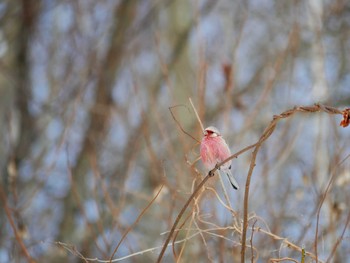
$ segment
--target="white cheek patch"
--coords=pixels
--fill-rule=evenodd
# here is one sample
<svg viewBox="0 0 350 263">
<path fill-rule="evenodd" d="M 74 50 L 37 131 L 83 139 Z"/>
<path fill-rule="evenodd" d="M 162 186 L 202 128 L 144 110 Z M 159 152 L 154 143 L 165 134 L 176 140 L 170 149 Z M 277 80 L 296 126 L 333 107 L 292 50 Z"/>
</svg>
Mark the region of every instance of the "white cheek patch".
<svg viewBox="0 0 350 263">
<path fill-rule="evenodd" d="M 212 133 L 210 137 L 215 137 L 219 136 L 215 133 L 213 133 L 213 135 Z"/>
</svg>

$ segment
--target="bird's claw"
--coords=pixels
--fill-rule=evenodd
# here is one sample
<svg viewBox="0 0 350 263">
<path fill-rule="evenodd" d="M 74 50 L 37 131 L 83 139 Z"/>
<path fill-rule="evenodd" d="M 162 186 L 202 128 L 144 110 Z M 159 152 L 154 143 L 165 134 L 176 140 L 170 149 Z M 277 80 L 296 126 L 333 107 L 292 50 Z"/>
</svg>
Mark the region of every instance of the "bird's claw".
<svg viewBox="0 0 350 263">
<path fill-rule="evenodd" d="M 209 173 L 209 177 L 213 177 L 215 174 L 216 173 L 212 170 L 210 170 Z"/>
<path fill-rule="evenodd" d="M 215 169 L 210 170 L 209 172 L 209 176 L 212 177 L 215 175 L 215 170 L 220 170 L 220 167 L 217 163 L 214 168 Z"/>
</svg>

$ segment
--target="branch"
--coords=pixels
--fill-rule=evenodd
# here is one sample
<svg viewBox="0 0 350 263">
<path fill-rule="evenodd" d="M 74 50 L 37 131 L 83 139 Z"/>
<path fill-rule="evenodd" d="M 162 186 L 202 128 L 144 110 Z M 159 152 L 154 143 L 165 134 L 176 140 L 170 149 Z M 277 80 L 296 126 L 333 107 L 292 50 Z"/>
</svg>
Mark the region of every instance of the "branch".
<svg viewBox="0 0 350 263">
<path fill-rule="evenodd" d="M 164 244 L 156 262 L 159 263 L 160 263 L 163 256 L 173 234 L 182 216 L 189 205 L 193 199 L 194 198 L 205 183 L 210 177 L 209 172 L 208 174 L 200 183 L 192 194 L 187 201 L 181 210 L 176 219 L 172 227 Z"/>
<path fill-rule="evenodd" d="M 173 108 L 178 107 L 185 107 L 189 110 L 186 105 L 182 104 L 178 105 L 177 105 L 170 107 L 169 106 L 169 110 L 174 120 L 181 130 L 181 131 L 190 137 L 197 142 L 200 143 L 200 141 L 195 138 L 189 133 L 184 130 L 179 122 L 175 117 L 172 111 Z"/>
<path fill-rule="evenodd" d="M 298 112 L 308 112 L 306 113 L 324 112 L 330 114 L 341 114 L 346 123 L 348 119 L 350 108 L 342 111 L 332 107 L 319 104 L 316 104 L 312 106 L 303 106 L 295 107 L 284 112 L 278 115 L 274 115 L 273 119 L 267 127 L 262 135 L 256 144 L 254 151 L 253 151 L 250 165 L 246 181 L 245 192 L 244 196 L 243 227 L 242 236 L 241 243 L 242 241 L 241 254 L 241 263 L 245 262 L 246 237 L 247 233 L 248 221 L 248 215 L 249 193 L 250 183 L 253 171 L 255 166 L 255 162 L 257 154 L 263 142 L 267 140 L 273 132 L 278 122 L 282 119 L 287 118 L 293 115 Z M 225 160 L 218 165 L 220 166 L 232 158 L 231 157 Z M 344 122 L 342 121 L 340 125 L 344 127 Z"/>
<path fill-rule="evenodd" d="M 234 154 L 227 159 L 223 162 L 216 166 L 215 168 L 208 172 L 207 176 L 203 179 L 194 191 L 185 204 L 178 215 L 172 227 L 164 244 L 161 252 L 158 257 L 157 262 L 160 263 L 163 256 L 170 240 L 183 214 L 191 202 L 198 193 L 205 183 L 212 176 L 210 175 L 215 174 L 215 170 L 216 172 L 220 166 L 229 160 L 236 158 L 240 155 L 254 147 L 257 144 L 253 144 L 253 145 L 248 146 Z"/>
<path fill-rule="evenodd" d="M 12 217 L 9 209 L 7 205 L 7 198 L 3 190 L 2 186 L 0 186 L 0 197 L 2 201 L 4 209 L 10 224 L 12 228 L 16 239 L 23 253 L 27 259 L 29 263 L 35 263 L 35 261 L 30 255 L 21 237 L 16 228 L 15 223 Z"/>
<path fill-rule="evenodd" d="M 113 258 L 122 242 L 126 237 L 128 234 L 135 226 L 137 224 L 148 209 L 153 203 L 159 195 L 162 189 L 163 189 L 163 185 L 162 184 L 159 190 L 155 196 L 149 203 L 141 212 L 134 223 L 131 225 L 129 227 L 123 235 L 121 239 L 115 248 L 110 258 L 110 262 L 112 262 Z"/>
<path fill-rule="evenodd" d="M 164 244 L 156 262 L 160 263 L 164 255 L 165 251 L 176 228 L 179 222 L 185 211 L 199 191 L 203 186 L 207 180 L 215 174 L 215 171 L 219 169 L 222 165 L 231 160 L 237 157 L 243 153 L 253 148 L 254 148 L 246 182 L 245 192 L 244 199 L 244 215 L 243 224 L 242 239 L 241 258 L 241 262 L 244 262 L 245 255 L 246 239 L 247 230 L 248 224 L 248 212 L 249 190 L 251 178 L 255 165 L 256 157 L 260 147 L 262 146 L 263 142 L 267 140 L 273 132 L 278 122 L 282 119 L 287 118 L 298 112 L 309 112 L 307 113 L 324 112 L 330 114 L 340 114 L 344 116 L 346 111 L 347 115 L 350 110 L 341 111 L 335 108 L 318 104 L 316 104 L 312 106 L 305 106 L 295 107 L 282 113 L 278 115 L 274 115 L 272 120 L 263 133 L 258 142 L 248 146 L 234 154 L 220 163 L 215 166 L 200 183 L 189 198 L 179 213 L 172 227 Z"/>
<path fill-rule="evenodd" d="M 193 111 L 194 111 L 198 121 L 201 127 L 202 132 L 204 132 L 204 127 L 196 110 L 194 106 L 191 98 L 189 98 L 190 103 L 193 109 Z"/>
<path fill-rule="evenodd" d="M 291 242 L 286 238 L 282 237 L 279 236 L 263 229 L 259 227 L 257 227 L 251 230 L 266 234 L 267 235 L 276 240 L 282 240 L 283 243 L 289 248 L 302 253 L 302 256 L 308 256 L 312 258 L 312 259 L 316 259 L 316 256 L 310 252 L 307 251 L 303 248 L 302 248 Z M 322 261 L 318 261 L 322 263 L 324 262 Z"/>
</svg>

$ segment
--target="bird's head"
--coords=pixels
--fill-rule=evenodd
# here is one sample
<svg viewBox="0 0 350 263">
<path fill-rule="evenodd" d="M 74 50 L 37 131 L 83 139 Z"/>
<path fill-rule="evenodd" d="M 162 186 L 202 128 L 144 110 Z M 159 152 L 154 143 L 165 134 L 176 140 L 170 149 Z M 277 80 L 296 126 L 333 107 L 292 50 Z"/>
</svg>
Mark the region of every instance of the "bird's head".
<svg viewBox="0 0 350 263">
<path fill-rule="evenodd" d="M 216 137 L 221 136 L 220 132 L 219 131 L 216 127 L 212 126 L 207 127 L 204 131 L 204 136 L 207 137 Z"/>
</svg>

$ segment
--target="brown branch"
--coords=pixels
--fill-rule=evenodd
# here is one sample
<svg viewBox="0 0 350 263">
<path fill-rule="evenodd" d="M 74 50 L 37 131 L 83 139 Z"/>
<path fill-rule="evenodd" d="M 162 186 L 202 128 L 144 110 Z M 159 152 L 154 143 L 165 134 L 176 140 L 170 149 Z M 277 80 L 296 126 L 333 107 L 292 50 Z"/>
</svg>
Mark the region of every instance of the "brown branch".
<svg viewBox="0 0 350 263">
<path fill-rule="evenodd" d="M 288 261 L 298 263 L 298 261 L 294 259 L 287 257 L 283 257 L 285 258 L 281 258 L 279 259 L 273 258 L 269 260 L 271 263 L 276 262 Z"/>
<path fill-rule="evenodd" d="M 23 253 L 27 259 L 29 263 L 34 263 L 35 261 L 30 255 L 21 237 L 16 228 L 15 223 L 12 217 L 8 207 L 7 204 L 7 198 L 3 190 L 2 185 L 0 188 L 0 197 L 2 201 L 4 210 L 5 210 L 6 215 L 12 228 L 16 239 Z"/>
<path fill-rule="evenodd" d="M 177 236 L 180 232 L 180 231 L 183 227 L 187 221 L 192 215 L 191 212 L 185 219 L 183 223 L 182 223 L 174 236 L 172 243 L 172 249 L 175 260 L 177 262 L 178 259 L 177 254 L 175 250 L 175 244 Z"/>
<path fill-rule="evenodd" d="M 244 201 L 244 205 L 243 226 L 242 237 L 241 258 L 241 262 L 245 262 L 245 254 L 246 238 L 248 223 L 248 209 L 249 191 L 250 183 L 252 174 L 255 167 L 255 162 L 257 155 L 258 151 L 262 144 L 272 133 L 276 125 L 277 124 L 272 122 L 262 136 L 261 136 L 252 153 L 252 157 L 249 169 L 245 187 Z"/>
<path fill-rule="evenodd" d="M 254 254 L 253 241 L 254 229 L 256 222 L 257 224 L 257 220 L 256 218 L 252 226 L 251 238 L 250 238 L 251 254 L 252 254 L 251 258 L 251 262 L 253 263 L 254 261 Z"/>
<path fill-rule="evenodd" d="M 190 137 L 197 142 L 200 143 L 200 141 L 195 138 L 190 134 L 184 130 L 179 122 L 175 117 L 172 111 L 173 108 L 178 107 L 185 107 L 189 110 L 187 106 L 183 104 L 179 104 L 181 105 L 177 105 L 170 107 L 169 106 L 169 110 L 174 120 L 183 133 L 184 133 Z"/>
<path fill-rule="evenodd" d="M 72 173 L 76 182 L 77 192 L 83 201 L 87 197 L 87 193 L 84 188 L 85 184 L 85 179 L 90 168 L 88 164 L 90 157 L 97 158 L 96 156 L 108 130 L 108 126 L 110 122 L 111 111 L 114 104 L 112 96 L 112 91 L 114 87 L 114 82 L 116 74 L 120 67 L 126 39 L 126 33 L 133 21 L 136 7 L 136 1 L 128 1 L 124 0 L 114 8 L 114 16 L 115 20 L 112 24 L 110 40 L 110 44 L 103 60 L 103 67 L 98 68 L 95 92 L 95 100 L 90 109 L 88 118 L 90 122 L 84 134 L 81 149 L 77 156 L 77 160 L 73 168 Z M 59 226 L 58 240 L 72 240 L 74 231 L 72 231 L 75 227 L 74 218 L 79 206 L 76 202 L 73 191 L 69 191 L 63 202 L 63 211 L 62 219 Z M 86 235 L 83 239 L 90 237 Z"/>
<path fill-rule="evenodd" d="M 255 162 L 258 151 L 264 141 L 266 141 L 273 132 L 278 122 L 282 119 L 287 118 L 298 112 L 309 112 L 307 113 L 324 112 L 330 114 L 343 114 L 343 112 L 335 108 L 318 104 L 311 106 L 303 106 L 295 107 L 284 112 L 278 115 L 274 115 L 272 120 L 263 133 L 259 140 L 255 143 L 246 147 L 223 161 L 215 166 L 200 183 L 189 198 L 179 213 L 172 227 L 164 244 L 156 262 L 160 263 L 162 259 L 166 249 L 175 230 L 182 216 L 194 197 L 196 196 L 201 188 L 210 177 L 215 174 L 215 171 L 219 169 L 223 164 L 237 157 L 241 154 L 253 148 L 254 148 L 246 182 L 245 192 L 244 199 L 244 215 L 243 224 L 242 239 L 241 258 L 241 262 L 244 262 L 245 255 L 246 239 L 247 230 L 248 224 L 248 212 L 249 190 L 251 177 L 255 166 Z"/>
<path fill-rule="evenodd" d="M 312 106 L 303 106 L 295 107 L 284 112 L 278 115 L 274 115 L 273 119 L 267 127 L 257 143 L 253 152 L 249 169 L 246 181 L 245 192 L 244 196 L 243 227 L 242 236 L 241 243 L 242 241 L 241 254 L 241 263 L 245 262 L 246 237 L 247 233 L 248 221 L 248 213 L 249 195 L 250 183 L 253 171 L 255 167 L 255 162 L 258 151 L 264 141 L 268 139 L 273 132 L 278 122 L 282 119 L 287 118 L 298 112 L 309 112 L 307 113 L 324 112 L 330 114 L 343 114 L 343 112 L 337 109 L 332 107 L 319 104 L 316 104 Z M 231 157 L 218 165 L 221 165 L 232 158 Z"/>
<path fill-rule="evenodd" d="M 248 146 L 234 154 L 227 159 L 217 165 L 213 170 L 209 171 L 207 175 L 200 183 L 189 198 L 182 209 L 181 210 L 176 219 L 173 225 L 171 230 L 168 235 L 167 239 L 163 245 L 162 250 L 157 260 L 158 263 L 162 261 L 161 260 L 164 254 L 170 240 L 174 232 L 176 227 L 180 220 L 183 214 L 191 202 L 192 200 L 197 194 L 201 188 L 205 183 L 211 176 L 211 175 L 215 173 L 221 165 L 230 160 L 237 157 L 247 151 L 256 146 L 256 144 L 255 144 Z"/>
<path fill-rule="evenodd" d="M 175 237 L 174 236 L 172 244 L 173 254 L 175 251 L 175 261 L 177 262 L 181 262 L 181 258 L 186 247 L 186 244 L 188 240 L 189 234 L 191 230 L 191 227 L 193 223 L 194 219 L 194 213 L 189 213 L 189 214 L 177 231 L 177 233 Z M 177 255 L 175 249 L 176 237 L 177 235 L 182 229 L 186 223 L 188 219 L 191 219 L 189 225 L 189 226 L 186 231 L 185 240 L 182 245 L 179 252 L 179 255 Z M 199 231 L 199 235 L 202 235 L 201 231 L 200 233 Z"/>
<path fill-rule="evenodd" d="M 329 257 L 328 257 L 326 262 L 328 263 L 334 255 L 337 248 L 340 243 L 343 239 L 343 237 L 348 226 L 350 222 L 350 213 L 349 211 L 347 218 L 346 223 L 341 234 L 334 245 L 331 253 Z"/>
<path fill-rule="evenodd" d="M 305 249 L 298 246 L 294 243 L 290 242 L 287 238 L 281 237 L 277 235 L 263 229 L 259 227 L 257 227 L 253 230 L 267 235 L 276 240 L 282 240 L 283 243 L 289 248 L 302 253 L 303 255 L 304 253 L 304 257 L 307 256 L 313 258 L 311 259 L 316 259 L 316 256 L 310 252 L 306 251 Z M 321 262 L 323 263 L 323 261 L 319 261 Z"/>
<path fill-rule="evenodd" d="M 350 154 L 348 155 L 336 165 L 331 173 L 332 174 L 330 179 L 324 192 L 320 201 L 317 211 L 316 223 L 315 238 L 314 244 L 315 250 L 316 262 L 318 262 L 318 245 L 317 239 L 318 241 L 318 235 L 319 221 L 321 209 L 328 193 L 335 179 L 336 175 L 336 169 L 350 157 Z"/>
<path fill-rule="evenodd" d="M 137 224 L 148 209 L 153 203 L 159 195 L 163 187 L 163 185 L 162 185 L 159 190 L 155 196 L 149 203 L 141 212 L 133 224 L 128 227 L 128 228 L 123 235 L 121 239 L 115 248 L 110 258 L 110 262 L 112 262 L 113 258 L 121 244 L 128 234 L 135 226 Z"/>
<path fill-rule="evenodd" d="M 208 174 L 200 183 L 189 198 L 181 210 L 176 219 L 172 227 L 164 244 L 156 262 L 159 263 L 160 263 L 170 240 L 182 216 L 189 205 L 194 198 L 205 183 L 210 177 L 209 172 Z"/>
<path fill-rule="evenodd" d="M 194 106 L 191 98 L 189 98 L 190 103 L 192 107 L 198 121 L 201 127 L 201 131 L 204 132 L 204 127 L 201 121 L 197 111 L 196 110 Z"/>
</svg>

